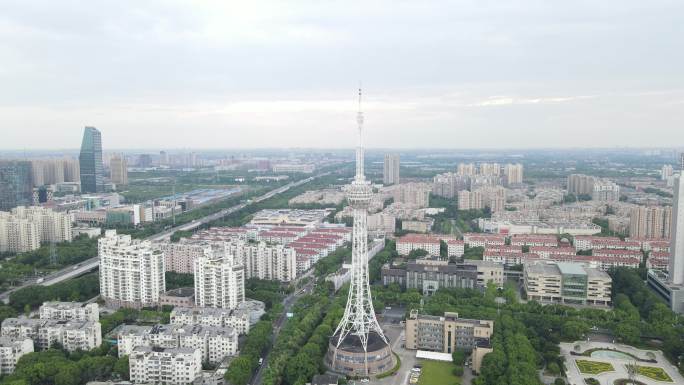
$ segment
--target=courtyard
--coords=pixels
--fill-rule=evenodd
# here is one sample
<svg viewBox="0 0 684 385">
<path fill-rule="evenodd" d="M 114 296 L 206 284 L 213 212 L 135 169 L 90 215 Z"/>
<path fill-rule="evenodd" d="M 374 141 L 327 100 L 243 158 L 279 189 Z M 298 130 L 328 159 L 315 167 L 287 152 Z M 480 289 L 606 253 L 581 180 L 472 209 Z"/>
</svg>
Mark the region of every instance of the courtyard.
<svg viewBox="0 0 684 385">
<path fill-rule="evenodd" d="M 626 345 L 601 342 L 580 342 L 560 344 L 561 354 L 565 357 L 567 370 L 568 385 L 586 385 L 585 379 L 593 378 L 598 381 L 598 385 L 613 385 L 619 380 L 629 378 L 628 369 L 630 365 L 636 365 L 637 373 L 635 379 L 646 385 L 684 384 L 684 379 L 678 371 L 666 358 L 661 351 L 645 350 Z"/>
</svg>

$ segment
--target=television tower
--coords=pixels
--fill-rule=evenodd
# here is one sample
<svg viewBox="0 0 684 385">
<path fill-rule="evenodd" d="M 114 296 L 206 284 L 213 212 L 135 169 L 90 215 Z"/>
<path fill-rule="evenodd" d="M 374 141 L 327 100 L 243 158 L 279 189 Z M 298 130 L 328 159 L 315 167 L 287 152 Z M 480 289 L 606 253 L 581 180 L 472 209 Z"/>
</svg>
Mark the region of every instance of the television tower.
<svg viewBox="0 0 684 385">
<path fill-rule="evenodd" d="M 374 374 L 392 369 L 386 365 L 388 361 L 393 363 L 393 357 L 388 342 L 375 316 L 369 283 L 368 264 L 368 252 L 367 213 L 373 193 L 370 182 L 365 179 L 364 170 L 364 152 L 362 135 L 364 118 L 361 109 L 361 102 L 362 92 L 359 88 L 359 109 L 357 114 L 358 134 L 358 141 L 356 151 L 356 174 L 352 183 L 345 188 L 347 199 L 353 211 L 351 280 L 345 312 L 330 341 L 329 353 L 330 359 L 329 363 L 333 370 L 340 371 L 351 371 L 346 364 L 349 360 L 340 357 L 352 354 L 356 356 L 363 354 L 363 367 L 355 368 L 351 374 L 362 375 Z M 367 360 L 372 351 L 371 362 Z"/>
</svg>

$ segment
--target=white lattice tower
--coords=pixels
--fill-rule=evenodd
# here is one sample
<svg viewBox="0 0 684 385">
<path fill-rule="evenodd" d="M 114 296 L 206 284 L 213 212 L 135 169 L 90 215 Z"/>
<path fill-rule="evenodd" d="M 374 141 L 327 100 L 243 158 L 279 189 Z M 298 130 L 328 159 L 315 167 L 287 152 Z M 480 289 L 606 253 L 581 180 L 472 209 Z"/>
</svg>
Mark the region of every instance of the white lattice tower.
<svg viewBox="0 0 684 385">
<path fill-rule="evenodd" d="M 364 352 L 367 352 L 369 333 L 374 332 L 387 344 L 389 344 L 375 316 L 370 289 L 368 269 L 367 218 L 368 208 L 373 194 L 370 182 L 365 179 L 364 170 L 364 153 L 362 137 L 363 117 L 361 110 L 361 89 L 359 89 L 359 110 L 357 115 L 358 131 L 358 142 L 356 150 L 356 173 L 354 181 L 345 188 L 348 202 L 353 211 L 352 256 L 351 278 L 348 299 L 343 317 L 334 334 L 337 338 L 335 342 L 337 349 L 348 335 L 357 336 L 363 347 Z M 366 371 L 369 369 L 366 362 Z"/>
</svg>

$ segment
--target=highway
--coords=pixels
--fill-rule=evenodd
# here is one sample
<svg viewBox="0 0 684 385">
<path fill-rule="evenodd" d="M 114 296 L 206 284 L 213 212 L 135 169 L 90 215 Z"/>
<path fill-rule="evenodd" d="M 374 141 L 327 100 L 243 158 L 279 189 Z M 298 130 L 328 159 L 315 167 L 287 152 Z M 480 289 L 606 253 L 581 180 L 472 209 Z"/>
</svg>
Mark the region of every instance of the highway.
<svg viewBox="0 0 684 385">
<path fill-rule="evenodd" d="M 239 204 L 185 224 L 174 227 L 149 237 L 146 239 L 152 241 L 158 241 L 171 238 L 170 237 L 175 231 L 186 231 L 193 230 L 205 224 L 224 217 L 242 209 L 252 204 L 261 202 L 274 196 L 282 193 L 288 190 L 310 182 L 315 179 L 331 174 L 327 172 L 284 185 L 260 196 Z M 21 285 L 0 294 L 0 301 L 6 304 L 9 303 L 9 296 L 13 292 L 28 286 L 39 284 L 44 286 L 48 286 L 76 277 L 96 268 L 99 266 L 99 257 L 93 257 L 76 265 L 72 265 L 41 278 L 35 278 L 27 280 Z"/>
</svg>

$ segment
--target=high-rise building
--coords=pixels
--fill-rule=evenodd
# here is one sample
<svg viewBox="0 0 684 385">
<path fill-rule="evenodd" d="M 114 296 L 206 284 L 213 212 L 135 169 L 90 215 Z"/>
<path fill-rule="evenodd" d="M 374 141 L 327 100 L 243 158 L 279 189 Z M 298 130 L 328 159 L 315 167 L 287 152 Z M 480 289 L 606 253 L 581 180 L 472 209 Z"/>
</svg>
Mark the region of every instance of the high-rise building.
<svg viewBox="0 0 684 385">
<path fill-rule="evenodd" d="M 669 179 L 673 174 L 674 170 L 672 166 L 673 165 L 666 164 L 668 165 L 663 165 L 661 171 L 661 180 L 665 181 Z"/>
<path fill-rule="evenodd" d="M 506 164 L 504 167 L 504 174 L 507 186 L 508 185 L 522 184 L 523 180 L 523 165 L 518 163 L 516 164 Z"/>
<path fill-rule="evenodd" d="M 110 166 L 111 180 L 113 184 L 120 185 L 128 185 L 127 159 L 121 154 L 112 157 L 110 161 Z"/>
<path fill-rule="evenodd" d="M 429 207 L 429 197 L 432 189 L 431 185 L 424 183 L 405 183 L 394 187 L 393 192 L 393 196 L 394 202 L 409 204 L 419 208 Z"/>
<path fill-rule="evenodd" d="M 383 184 L 385 185 L 398 184 L 400 181 L 400 158 L 399 154 L 385 154 L 384 161 Z"/>
<path fill-rule="evenodd" d="M 108 306 L 139 308 L 158 305 L 159 297 L 165 292 L 164 259 L 164 253 L 160 250 L 153 248 L 149 241 L 132 240 L 130 235 L 117 235 L 116 230 L 107 230 L 104 237 L 100 238 L 98 242 L 98 253 L 100 260 L 100 292 Z"/>
<path fill-rule="evenodd" d="M 472 176 L 476 175 L 476 168 L 474 164 L 472 163 L 464 164 L 466 163 L 459 163 L 457 167 L 457 173 L 458 175 L 467 176 Z"/>
<path fill-rule="evenodd" d="M 13 209 L 11 213 L 4 212 L 0 212 L 0 252 L 6 251 L 15 252 L 23 252 L 35 250 L 40 247 L 41 242 L 62 242 L 71 241 L 72 237 L 72 225 L 71 216 L 65 213 L 57 212 L 41 207 L 28 207 L 20 206 Z"/>
<path fill-rule="evenodd" d="M 469 183 L 469 178 L 465 176 L 452 173 L 445 173 L 443 174 L 438 174 L 433 178 L 432 193 L 438 196 L 448 198 L 454 198 L 458 192 L 466 189 Z"/>
<path fill-rule="evenodd" d="M 620 189 L 619 185 L 611 181 L 605 180 L 597 180 L 593 185 L 592 200 L 604 202 L 614 202 L 619 201 L 620 195 Z"/>
<path fill-rule="evenodd" d="M 165 151 L 160 151 L 159 156 L 159 164 L 164 166 L 169 165 L 169 157 L 167 152 Z"/>
<path fill-rule="evenodd" d="M 87 193 L 96 193 L 104 191 L 103 164 L 102 155 L 102 143 L 100 131 L 93 127 L 85 127 L 79 158 L 81 186 L 81 191 Z"/>
<path fill-rule="evenodd" d="M 195 298 L 196 305 L 202 307 L 213 307 L 229 309 L 235 309 L 239 303 L 244 302 L 244 283 L 245 279 L 244 266 L 236 262 L 233 256 L 225 246 L 216 246 L 211 249 L 212 252 L 208 255 L 197 256 L 194 261 L 194 276 Z"/>
<path fill-rule="evenodd" d="M 501 172 L 501 166 L 497 163 L 481 163 L 479 166 L 479 173 L 480 175 L 489 176 L 499 176 Z"/>
<path fill-rule="evenodd" d="M 672 211 L 671 207 L 653 207 L 639 206 L 631 209 L 630 214 L 630 237 L 637 238 L 662 239 L 669 239 L 672 220 Z"/>
<path fill-rule="evenodd" d="M 31 204 L 33 196 L 32 169 L 31 163 L 27 161 L 0 161 L 0 211 L 8 211 L 18 206 Z"/>
<path fill-rule="evenodd" d="M 671 246 L 670 248 L 671 254 L 669 270 L 669 282 L 676 285 L 684 285 L 684 164 L 682 164 L 682 169 L 679 176 L 675 179 L 672 218 Z M 684 163 L 684 154 L 682 157 L 682 163 Z"/>
<path fill-rule="evenodd" d="M 595 177 L 581 174 L 570 174 L 567 179 L 567 185 L 568 193 L 576 195 L 589 195 L 593 194 L 594 189 Z"/>
<path fill-rule="evenodd" d="M 484 205 L 481 192 L 479 191 L 470 191 L 464 190 L 458 192 L 458 210 L 464 210 L 483 209 Z"/>
</svg>

